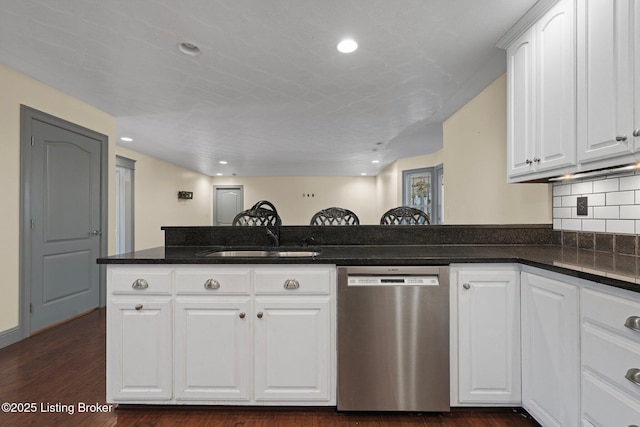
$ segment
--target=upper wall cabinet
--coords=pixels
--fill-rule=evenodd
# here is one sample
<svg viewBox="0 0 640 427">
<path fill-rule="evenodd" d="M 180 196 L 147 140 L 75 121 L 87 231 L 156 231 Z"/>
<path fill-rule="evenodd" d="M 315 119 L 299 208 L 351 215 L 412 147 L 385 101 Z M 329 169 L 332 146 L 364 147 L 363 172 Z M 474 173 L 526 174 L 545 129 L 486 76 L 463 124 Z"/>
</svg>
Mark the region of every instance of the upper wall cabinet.
<svg viewBox="0 0 640 427">
<path fill-rule="evenodd" d="M 561 0 L 539 18 L 531 27 L 510 43 L 507 49 L 508 95 L 507 107 L 508 121 L 508 174 L 511 181 L 529 180 L 533 177 L 552 175 L 554 171 L 567 166 L 575 165 L 576 147 L 575 42 L 575 0 Z"/>
<path fill-rule="evenodd" d="M 638 25 L 640 25 L 640 6 L 633 0 L 579 0 L 577 4 L 578 30 L 577 44 L 578 54 L 577 82 L 578 86 L 578 160 L 582 163 L 624 155 L 635 152 L 640 144 L 640 113 L 638 91 L 640 67 L 634 66 L 640 59 L 637 53 L 640 43 Z"/>
<path fill-rule="evenodd" d="M 639 138 L 633 134 L 640 125 L 636 117 L 634 129 L 634 47 L 638 42 L 638 30 L 634 28 L 634 13 L 638 14 L 638 7 L 633 0 L 617 0 L 597 1 L 579 0 L 577 5 L 578 23 L 578 161 L 585 162 L 608 158 L 635 152 Z"/>
</svg>

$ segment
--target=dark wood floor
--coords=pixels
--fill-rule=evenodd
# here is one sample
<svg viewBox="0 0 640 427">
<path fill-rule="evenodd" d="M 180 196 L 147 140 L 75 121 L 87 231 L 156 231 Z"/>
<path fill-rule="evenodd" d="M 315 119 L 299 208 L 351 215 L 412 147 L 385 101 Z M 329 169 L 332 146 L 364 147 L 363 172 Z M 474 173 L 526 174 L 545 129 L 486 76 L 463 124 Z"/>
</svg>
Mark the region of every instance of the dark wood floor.
<svg viewBox="0 0 640 427">
<path fill-rule="evenodd" d="M 213 407 L 119 407 L 106 412 L 78 412 L 84 403 L 87 410 L 105 407 L 105 310 L 101 309 L 0 350 L 0 403 L 13 403 L 12 409 L 32 409 L 33 412 L 5 412 L 5 406 L 0 414 L 0 426 L 54 425 L 91 426 L 238 426 L 414 426 L 497 427 L 538 426 L 536 422 L 519 412 L 510 410 L 457 410 L 443 414 L 353 414 L 337 413 L 334 408 L 263 408 Z"/>
</svg>

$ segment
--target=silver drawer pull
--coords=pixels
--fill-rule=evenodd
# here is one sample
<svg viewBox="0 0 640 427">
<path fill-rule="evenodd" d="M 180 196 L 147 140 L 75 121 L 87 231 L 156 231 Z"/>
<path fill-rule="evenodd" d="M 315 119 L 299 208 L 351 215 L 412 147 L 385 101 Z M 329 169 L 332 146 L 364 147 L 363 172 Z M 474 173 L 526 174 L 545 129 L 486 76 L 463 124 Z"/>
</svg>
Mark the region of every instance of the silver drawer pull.
<svg viewBox="0 0 640 427">
<path fill-rule="evenodd" d="M 204 287 L 204 288 L 210 290 L 214 290 L 219 289 L 221 285 L 220 284 L 217 280 L 213 279 L 209 279 L 205 282 Z"/>
<path fill-rule="evenodd" d="M 295 279 L 287 279 L 284 284 L 284 288 L 290 290 L 297 289 L 300 287 L 300 283 Z"/>
<path fill-rule="evenodd" d="M 625 135 L 619 135 L 615 137 L 615 140 L 618 142 L 623 142 L 627 140 L 627 136 Z"/>
<path fill-rule="evenodd" d="M 144 279 L 136 279 L 132 284 L 132 288 L 135 289 L 147 289 L 149 286 L 148 282 Z"/>
<path fill-rule="evenodd" d="M 135 310 L 139 311 L 142 310 L 143 306 L 142 304 L 138 304 L 135 306 Z"/>
<path fill-rule="evenodd" d="M 625 378 L 634 384 L 640 386 L 640 369 L 634 368 L 632 368 L 627 371 Z"/>
<path fill-rule="evenodd" d="M 640 332 L 640 317 L 638 316 L 631 316 L 626 319 L 624 326 L 634 331 L 639 332 Z"/>
</svg>

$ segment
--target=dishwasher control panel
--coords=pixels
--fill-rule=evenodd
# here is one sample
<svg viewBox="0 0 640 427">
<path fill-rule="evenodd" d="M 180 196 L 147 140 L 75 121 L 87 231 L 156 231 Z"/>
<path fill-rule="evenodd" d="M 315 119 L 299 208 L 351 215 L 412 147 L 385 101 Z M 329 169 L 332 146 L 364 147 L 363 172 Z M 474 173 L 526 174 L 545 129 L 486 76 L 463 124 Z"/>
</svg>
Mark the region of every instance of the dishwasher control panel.
<svg viewBox="0 0 640 427">
<path fill-rule="evenodd" d="M 348 276 L 348 286 L 439 286 L 439 279 L 438 275 L 414 276 Z"/>
</svg>

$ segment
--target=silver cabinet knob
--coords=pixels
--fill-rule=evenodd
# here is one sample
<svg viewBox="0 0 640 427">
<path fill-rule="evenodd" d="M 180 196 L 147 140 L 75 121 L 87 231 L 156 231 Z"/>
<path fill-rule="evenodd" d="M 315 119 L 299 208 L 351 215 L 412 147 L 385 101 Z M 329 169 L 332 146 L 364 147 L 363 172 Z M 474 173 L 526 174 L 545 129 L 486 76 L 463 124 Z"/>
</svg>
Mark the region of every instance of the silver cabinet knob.
<svg viewBox="0 0 640 427">
<path fill-rule="evenodd" d="M 640 332 L 640 317 L 636 316 L 631 316 L 626 319 L 624 326 L 636 332 Z"/>
<path fill-rule="evenodd" d="M 213 279 L 209 279 L 205 282 L 204 287 L 205 289 L 210 290 L 214 290 L 219 289 L 221 285 L 220 284 L 217 280 Z"/>
<path fill-rule="evenodd" d="M 141 278 L 136 280 L 132 283 L 132 288 L 135 289 L 147 289 L 149 286 L 148 282 L 144 279 Z"/>
<path fill-rule="evenodd" d="M 633 136 L 636 137 L 640 137 L 640 128 L 633 130 Z"/>
<path fill-rule="evenodd" d="M 539 163 L 541 160 L 540 158 L 534 157 L 533 162 Z"/>
<path fill-rule="evenodd" d="M 615 140 L 619 142 L 623 142 L 627 140 L 627 136 L 625 135 L 620 135 L 616 136 Z"/>
<path fill-rule="evenodd" d="M 143 305 L 142 304 L 138 304 L 135 306 L 135 310 L 140 311 L 143 307 Z"/>
<path fill-rule="evenodd" d="M 527 158 L 525 162 L 527 165 L 531 165 L 533 162 L 532 160 L 528 159 Z"/>
<path fill-rule="evenodd" d="M 463 288 L 467 290 L 471 288 L 469 287 L 471 287 L 469 283 L 464 283 L 463 286 Z"/>
<path fill-rule="evenodd" d="M 300 287 L 300 283 L 295 279 L 287 279 L 284 284 L 284 288 L 290 290 L 297 289 Z"/>
<path fill-rule="evenodd" d="M 257 315 L 258 318 L 263 318 L 263 314 L 262 312 L 258 312 Z"/>
<path fill-rule="evenodd" d="M 246 314 L 245 312 L 240 312 L 239 315 L 240 318 L 243 319 L 245 318 Z"/>
<path fill-rule="evenodd" d="M 634 384 L 640 386 L 640 369 L 634 368 L 632 368 L 627 371 L 625 378 Z"/>
</svg>

